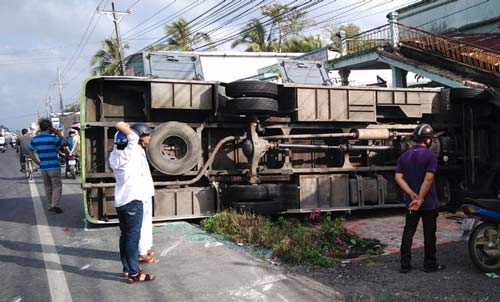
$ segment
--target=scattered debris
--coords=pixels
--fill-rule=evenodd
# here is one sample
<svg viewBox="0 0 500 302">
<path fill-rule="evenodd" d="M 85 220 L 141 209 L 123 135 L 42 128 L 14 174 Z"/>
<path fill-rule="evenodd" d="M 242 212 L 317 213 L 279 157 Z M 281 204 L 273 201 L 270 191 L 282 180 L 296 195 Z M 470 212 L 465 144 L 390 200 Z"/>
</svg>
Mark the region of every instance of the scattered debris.
<svg viewBox="0 0 500 302">
<path fill-rule="evenodd" d="M 485 277 L 486 276 L 490 278 L 499 278 L 500 276 L 500 275 L 499 275 L 495 273 L 485 273 Z"/>
</svg>

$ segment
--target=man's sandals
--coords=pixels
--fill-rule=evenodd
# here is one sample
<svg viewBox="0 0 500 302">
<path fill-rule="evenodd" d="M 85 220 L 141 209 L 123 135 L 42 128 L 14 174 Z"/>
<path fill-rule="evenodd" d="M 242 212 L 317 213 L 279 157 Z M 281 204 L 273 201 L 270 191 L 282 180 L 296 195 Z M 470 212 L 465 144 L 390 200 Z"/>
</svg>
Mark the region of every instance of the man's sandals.
<svg viewBox="0 0 500 302">
<path fill-rule="evenodd" d="M 154 275 L 148 274 L 146 274 L 141 271 L 139 271 L 139 273 L 134 276 L 128 274 L 127 281 L 130 284 L 134 283 L 150 281 L 154 280 Z"/>
</svg>

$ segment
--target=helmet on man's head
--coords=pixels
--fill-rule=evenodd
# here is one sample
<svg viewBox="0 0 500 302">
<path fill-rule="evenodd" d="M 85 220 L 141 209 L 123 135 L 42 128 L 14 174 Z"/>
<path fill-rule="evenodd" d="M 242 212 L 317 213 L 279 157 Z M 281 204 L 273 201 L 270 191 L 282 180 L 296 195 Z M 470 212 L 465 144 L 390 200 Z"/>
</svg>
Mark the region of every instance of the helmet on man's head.
<svg viewBox="0 0 500 302">
<path fill-rule="evenodd" d="M 141 123 L 136 123 L 132 125 L 131 124 L 131 129 L 139 135 L 139 137 L 147 136 L 151 135 L 152 131 L 150 127 L 145 124 Z"/>
<path fill-rule="evenodd" d="M 424 123 L 417 126 L 414 130 L 412 140 L 416 142 L 424 142 L 428 139 L 432 139 L 433 137 L 433 132 L 434 132 L 432 128 L 429 124 Z"/>
</svg>

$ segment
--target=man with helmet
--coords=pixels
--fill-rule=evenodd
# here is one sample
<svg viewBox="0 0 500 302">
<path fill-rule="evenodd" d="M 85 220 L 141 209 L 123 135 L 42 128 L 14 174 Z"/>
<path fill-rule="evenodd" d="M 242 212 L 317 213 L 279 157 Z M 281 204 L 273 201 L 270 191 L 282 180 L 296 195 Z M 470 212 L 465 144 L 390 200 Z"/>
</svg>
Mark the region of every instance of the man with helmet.
<svg viewBox="0 0 500 302">
<path fill-rule="evenodd" d="M 432 143 L 433 135 L 433 130 L 431 126 L 427 124 L 420 124 L 415 129 L 413 135 L 414 146 L 401 155 L 397 163 L 395 176 L 395 180 L 404 192 L 404 201 L 408 209 L 406 216 L 406 222 L 402 237 L 402 241 L 400 250 L 401 254 L 401 264 L 400 273 L 407 273 L 412 269 L 411 262 L 411 248 L 414 234 L 415 234 L 420 218 L 422 218 L 424 237 L 424 272 L 433 272 L 442 270 L 446 267 L 437 263 L 436 258 L 436 227 L 438 212 L 438 202 L 437 193 L 434 181 L 434 176 L 437 170 L 437 157 L 429 149 Z"/>
<path fill-rule="evenodd" d="M 151 129 L 143 124 L 135 124 L 131 126 L 124 122 L 118 122 L 115 127 L 118 131 L 115 135 L 115 145 L 109 159 L 110 166 L 113 171 L 116 180 L 115 193 L 115 207 L 117 211 L 121 231 L 120 240 L 120 255 L 124 274 L 128 279 L 129 283 L 149 281 L 154 279 L 153 275 L 143 273 L 139 268 L 139 242 L 141 238 L 141 230 L 143 219 L 144 206 L 149 202 L 154 194 L 154 187 L 148 163 L 144 149 L 149 143 Z"/>
</svg>

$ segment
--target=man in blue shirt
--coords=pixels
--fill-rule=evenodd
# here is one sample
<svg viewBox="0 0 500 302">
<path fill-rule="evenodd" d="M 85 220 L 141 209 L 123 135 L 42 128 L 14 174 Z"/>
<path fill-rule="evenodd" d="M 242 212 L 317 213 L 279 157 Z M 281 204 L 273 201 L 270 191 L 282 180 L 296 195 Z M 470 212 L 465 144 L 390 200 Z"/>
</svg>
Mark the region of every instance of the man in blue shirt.
<svg viewBox="0 0 500 302">
<path fill-rule="evenodd" d="M 28 154 L 35 164 L 39 165 L 43 178 L 48 205 L 48 210 L 56 213 L 57 214 L 64 212 L 59 206 L 62 193 L 61 168 L 58 156 L 58 148 L 62 146 L 68 146 L 68 143 L 66 139 L 59 130 L 53 128 L 50 119 L 40 119 L 39 124 L 41 133 L 33 138 L 32 139 L 28 147 Z M 33 151 L 37 152 L 39 159 L 34 155 Z"/>
<path fill-rule="evenodd" d="M 432 143 L 433 130 L 429 124 L 421 124 L 414 129 L 413 139 L 416 145 L 401 155 L 397 163 L 395 180 L 404 192 L 404 201 L 408 209 L 406 216 L 406 222 L 402 237 L 401 250 L 401 264 L 400 273 L 408 273 L 412 268 L 411 263 L 411 249 L 413 237 L 416 231 L 420 217 L 422 219 L 424 234 L 424 272 L 432 272 L 443 270 L 446 266 L 437 264 L 436 259 L 436 236 L 438 209 L 438 199 L 434 180 L 434 176 L 437 170 L 437 157 L 429 149 Z"/>
</svg>

